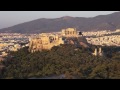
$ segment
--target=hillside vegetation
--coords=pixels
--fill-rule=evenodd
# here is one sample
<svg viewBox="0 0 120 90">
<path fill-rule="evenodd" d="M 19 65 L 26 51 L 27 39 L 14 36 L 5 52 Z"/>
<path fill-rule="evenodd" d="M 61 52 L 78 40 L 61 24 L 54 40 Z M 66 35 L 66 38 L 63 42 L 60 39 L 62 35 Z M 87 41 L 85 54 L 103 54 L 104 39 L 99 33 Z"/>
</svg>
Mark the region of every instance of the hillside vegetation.
<svg viewBox="0 0 120 90">
<path fill-rule="evenodd" d="M 8 60 L 1 63 L 6 66 L 6 67 L 2 73 L 1 74 L 1 78 L 10 79 L 19 79 L 35 77 L 41 78 L 46 76 L 59 75 L 64 74 L 66 77 L 66 79 L 71 79 L 75 77 L 75 78 L 80 79 L 120 79 L 120 55 L 119 50 L 120 52 L 120 47 L 102 47 L 104 51 L 105 55 L 104 57 L 96 57 L 91 54 L 91 52 L 93 52 L 95 48 L 95 46 L 91 47 L 91 49 L 89 48 L 85 48 L 81 47 L 76 49 L 73 45 L 60 45 L 62 46 L 57 46 L 52 48 L 50 51 L 46 51 L 31 53 L 28 52 L 28 48 L 24 48 L 16 52 L 12 52 L 9 54 L 15 57 L 9 58 L 6 59 Z"/>
</svg>

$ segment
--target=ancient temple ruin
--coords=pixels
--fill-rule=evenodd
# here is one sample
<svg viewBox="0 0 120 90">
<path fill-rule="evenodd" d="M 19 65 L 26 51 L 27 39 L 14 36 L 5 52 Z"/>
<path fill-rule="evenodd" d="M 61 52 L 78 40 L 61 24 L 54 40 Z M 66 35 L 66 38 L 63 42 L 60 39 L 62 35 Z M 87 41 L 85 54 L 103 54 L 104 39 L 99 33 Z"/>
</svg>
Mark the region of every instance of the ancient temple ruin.
<svg viewBox="0 0 120 90">
<path fill-rule="evenodd" d="M 54 34 L 42 33 L 37 36 L 33 37 L 30 38 L 29 43 L 30 41 L 29 46 L 29 51 L 33 53 L 33 52 L 38 51 L 45 50 L 49 50 L 53 47 L 55 46 L 59 46 L 61 44 L 75 44 L 76 46 L 80 45 L 80 44 L 85 46 L 85 45 L 80 39 L 84 40 L 84 41 L 86 40 L 82 38 L 84 37 L 80 37 L 82 36 L 80 35 L 79 34 L 75 28 L 69 28 L 67 29 L 63 29 L 61 33 L 62 34 Z"/>
<path fill-rule="evenodd" d="M 54 46 L 57 46 L 61 44 L 64 44 L 64 40 L 63 42 L 62 37 L 60 37 L 57 35 L 51 35 L 43 34 L 45 35 L 41 34 L 38 36 L 30 39 L 29 47 L 29 51 L 31 52 L 40 51 L 45 49 L 46 51 L 46 49 L 49 50 Z"/>
</svg>

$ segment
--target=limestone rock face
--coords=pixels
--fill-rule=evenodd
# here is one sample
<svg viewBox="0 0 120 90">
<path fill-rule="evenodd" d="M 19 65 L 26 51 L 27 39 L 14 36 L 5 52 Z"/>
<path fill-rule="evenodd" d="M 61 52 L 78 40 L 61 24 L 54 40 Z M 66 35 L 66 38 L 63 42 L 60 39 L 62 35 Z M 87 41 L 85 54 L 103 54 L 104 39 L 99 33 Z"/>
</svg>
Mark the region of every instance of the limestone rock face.
<svg viewBox="0 0 120 90">
<path fill-rule="evenodd" d="M 89 47 L 89 45 L 85 37 L 83 36 L 81 37 L 79 37 L 78 40 L 79 44 L 84 47 L 87 48 Z"/>
</svg>

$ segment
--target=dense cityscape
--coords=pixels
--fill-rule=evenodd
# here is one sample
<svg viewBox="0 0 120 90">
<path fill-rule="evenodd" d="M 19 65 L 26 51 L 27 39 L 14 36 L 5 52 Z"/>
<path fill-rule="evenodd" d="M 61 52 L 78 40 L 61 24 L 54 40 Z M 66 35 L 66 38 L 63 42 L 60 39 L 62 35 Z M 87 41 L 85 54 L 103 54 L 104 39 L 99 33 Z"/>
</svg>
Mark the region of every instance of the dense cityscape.
<svg viewBox="0 0 120 90">
<path fill-rule="evenodd" d="M 0 33 L 0 57 L 8 56 L 6 55 L 10 52 L 8 51 L 16 51 L 22 48 L 30 46 L 29 45 L 29 41 L 31 37 L 34 37 L 38 35 L 39 34 L 28 34 L 12 33 Z M 105 31 L 90 32 L 82 32 L 83 36 L 85 36 L 87 40 L 88 43 L 94 45 L 109 46 L 120 46 L 120 30 L 118 29 L 114 31 L 104 30 Z M 61 32 L 54 32 L 54 34 L 52 33 L 46 33 L 46 35 L 56 35 L 60 33 Z M 117 35 L 113 35 L 115 34 L 117 33 Z"/>
<path fill-rule="evenodd" d="M 21 34 L 17 33 L 0 33 L 0 57 L 8 56 L 6 55 L 10 52 L 8 51 L 16 51 L 24 47 L 28 46 L 29 40 L 30 35 Z"/>
</svg>

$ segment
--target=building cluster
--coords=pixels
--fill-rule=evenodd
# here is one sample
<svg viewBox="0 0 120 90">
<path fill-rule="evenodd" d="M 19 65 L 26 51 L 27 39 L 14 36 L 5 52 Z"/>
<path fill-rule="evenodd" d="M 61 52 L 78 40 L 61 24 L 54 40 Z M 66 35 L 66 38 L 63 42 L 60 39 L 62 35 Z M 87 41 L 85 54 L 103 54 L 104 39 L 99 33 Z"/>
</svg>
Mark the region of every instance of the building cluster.
<svg viewBox="0 0 120 90">
<path fill-rule="evenodd" d="M 24 47 L 28 46 L 29 40 L 30 35 L 24 34 L 10 33 L 0 33 L 0 57 L 4 57 L 7 56 L 9 51 L 16 51 Z"/>
<path fill-rule="evenodd" d="M 108 46 L 120 46 L 120 35 L 119 34 L 120 30 L 119 29 L 115 31 L 105 31 L 91 32 L 83 32 L 83 35 L 86 36 L 87 42 L 90 44 L 95 45 Z M 113 33 L 118 33 L 118 35 L 114 35 L 115 34 Z M 110 34 L 114 34 L 112 35 Z"/>
<path fill-rule="evenodd" d="M 91 32 L 93 31 L 89 32 L 83 32 L 83 36 L 89 37 L 90 35 L 92 37 L 97 36 L 95 37 L 103 36 L 116 33 L 116 32 L 120 32 L 120 29 L 118 29 L 114 31 L 107 30 L 99 31 Z"/>
<path fill-rule="evenodd" d="M 106 36 L 93 38 L 92 37 L 88 38 L 86 38 L 88 42 L 89 43 L 93 45 L 97 45 L 106 46 L 120 46 L 120 35 L 113 35 L 111 36 Z"/>
</svg>

